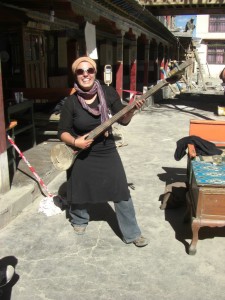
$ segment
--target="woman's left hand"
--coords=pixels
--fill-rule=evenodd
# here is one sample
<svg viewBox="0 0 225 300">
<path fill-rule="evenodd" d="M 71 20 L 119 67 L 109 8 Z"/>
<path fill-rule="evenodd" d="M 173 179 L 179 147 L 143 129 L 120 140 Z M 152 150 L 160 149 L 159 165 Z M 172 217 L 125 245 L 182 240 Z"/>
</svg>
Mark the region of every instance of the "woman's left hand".
<svg viewBox="0 0 225 300">
<path fill-rule="evenodd" d="M 143 100 L 136 100 L 135 105 L 130 111 L 123 116 L 121 120 L 124 125 L 127 125 L 130 121 L 132 118 L 135 111 L 141 109 L 141 108 L 144 104 L 145 103 L 145 99 L 141 99 Z"/>
<path fill-rule="evenodd" d="M 145 103 L 145 99 L 141 99 L 143 100 L 138 100 L 135 102 L 135 106 L 134 109 L 137 110 L 141 109 L 141 108 L 144 104 Z"/>
</svg>

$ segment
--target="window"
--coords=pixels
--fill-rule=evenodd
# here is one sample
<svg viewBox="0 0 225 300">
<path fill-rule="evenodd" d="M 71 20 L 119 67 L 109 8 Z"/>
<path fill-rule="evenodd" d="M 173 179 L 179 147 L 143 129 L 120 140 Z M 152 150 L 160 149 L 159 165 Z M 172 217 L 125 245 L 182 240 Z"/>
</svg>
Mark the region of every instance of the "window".
<svg viewBox="0 0 225 300">
<path fill-rule="evenodd" d="M 209 19 L 209 32 L 225 32 L 225 15 L 213 15 L 211 16 L 210 14 Z"/>
<path fill-rule="evenodd" d="M 207 60 L 208 64 L 225 64 L 225 44 L 221 45 L 222 44 L 210 44 L 212 45 L 208 45 Z"/>
<path fill-rule="evenodd" d="M 25 57 L 26 61 L 35 61 L 45 56 L 45 39 L 43 35 L 38 33 L 29 32 L 25 32 L 24 35 L 24 45 Z"/>
</svg>

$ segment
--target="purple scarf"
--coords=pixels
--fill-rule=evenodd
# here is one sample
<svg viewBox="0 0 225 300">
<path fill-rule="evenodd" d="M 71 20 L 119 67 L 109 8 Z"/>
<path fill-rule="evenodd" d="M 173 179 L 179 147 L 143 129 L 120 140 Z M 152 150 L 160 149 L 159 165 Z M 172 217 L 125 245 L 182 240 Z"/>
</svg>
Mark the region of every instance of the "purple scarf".
<svg viewBox="0 0 225 300">
<path fill-rule="evenodd" d="M 86 92 L 80 89 L 78 85 L 75 82 L 74 87 L 75 87 L 78 99 L 81 104 L 83 108 L 93 115 L 96 116 L 102 115 L 101 116 L 101 123 L 102 123 L 109 119 L 108 113 L 108 109 L 106 103 L 105 96 L 101 86 L 98 80 L 95 80 L 94 84 L 90 90 Z M 90 108 L 89 105 L 86 104 L 85 99 L 89 99 L 91 95 L 92 96 L 93 96 L 97 93 L 98 94 L 99 102 L 100 102 L 97 107 L 98 108 Z"/>
</svg>

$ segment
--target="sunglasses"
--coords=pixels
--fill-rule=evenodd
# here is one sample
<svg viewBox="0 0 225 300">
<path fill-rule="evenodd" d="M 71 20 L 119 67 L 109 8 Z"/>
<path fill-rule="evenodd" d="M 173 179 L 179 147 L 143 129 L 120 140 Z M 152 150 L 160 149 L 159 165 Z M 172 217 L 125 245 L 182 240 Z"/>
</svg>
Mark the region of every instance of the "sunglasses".
<svg viewBox="0 0 225 300">
<path fill-rule="evenodd" d="M 76 75 L 80 76 L 84 74 L 86 71 L 88 74 L 92 74 L 91 75 L 95 73 L 95 69 L 90 67 L 91 68 L 85 69 L 81 69 L 81 68 L 76 70 Z"/>
</svg>

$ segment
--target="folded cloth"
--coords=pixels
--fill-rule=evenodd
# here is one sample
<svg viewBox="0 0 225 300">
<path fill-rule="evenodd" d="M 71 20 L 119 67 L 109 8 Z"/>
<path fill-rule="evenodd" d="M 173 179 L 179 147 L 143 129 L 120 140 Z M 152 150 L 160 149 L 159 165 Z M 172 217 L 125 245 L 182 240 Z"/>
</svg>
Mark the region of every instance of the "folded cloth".
<svg viewBox="0 0 225 300">
<path fill-rule="evenodd" d="M 174 156 L 175 160 L 178 161 L 182 159 L 185 156 L 187 147 L 188 147 L 188 144 L 191 144 L 195 146 L 196 154 L 199 155 L 210 155 L 208 156 L 214 155 L 218 155 L 222 154 L 223 151 L 217 147 L 214 143 L 210 142 L 199 137 L 194 135 L 189 136 L 185 137 L 184 137 L 177 141 L 177 147 L 175 151 Z"/>
</svg>

